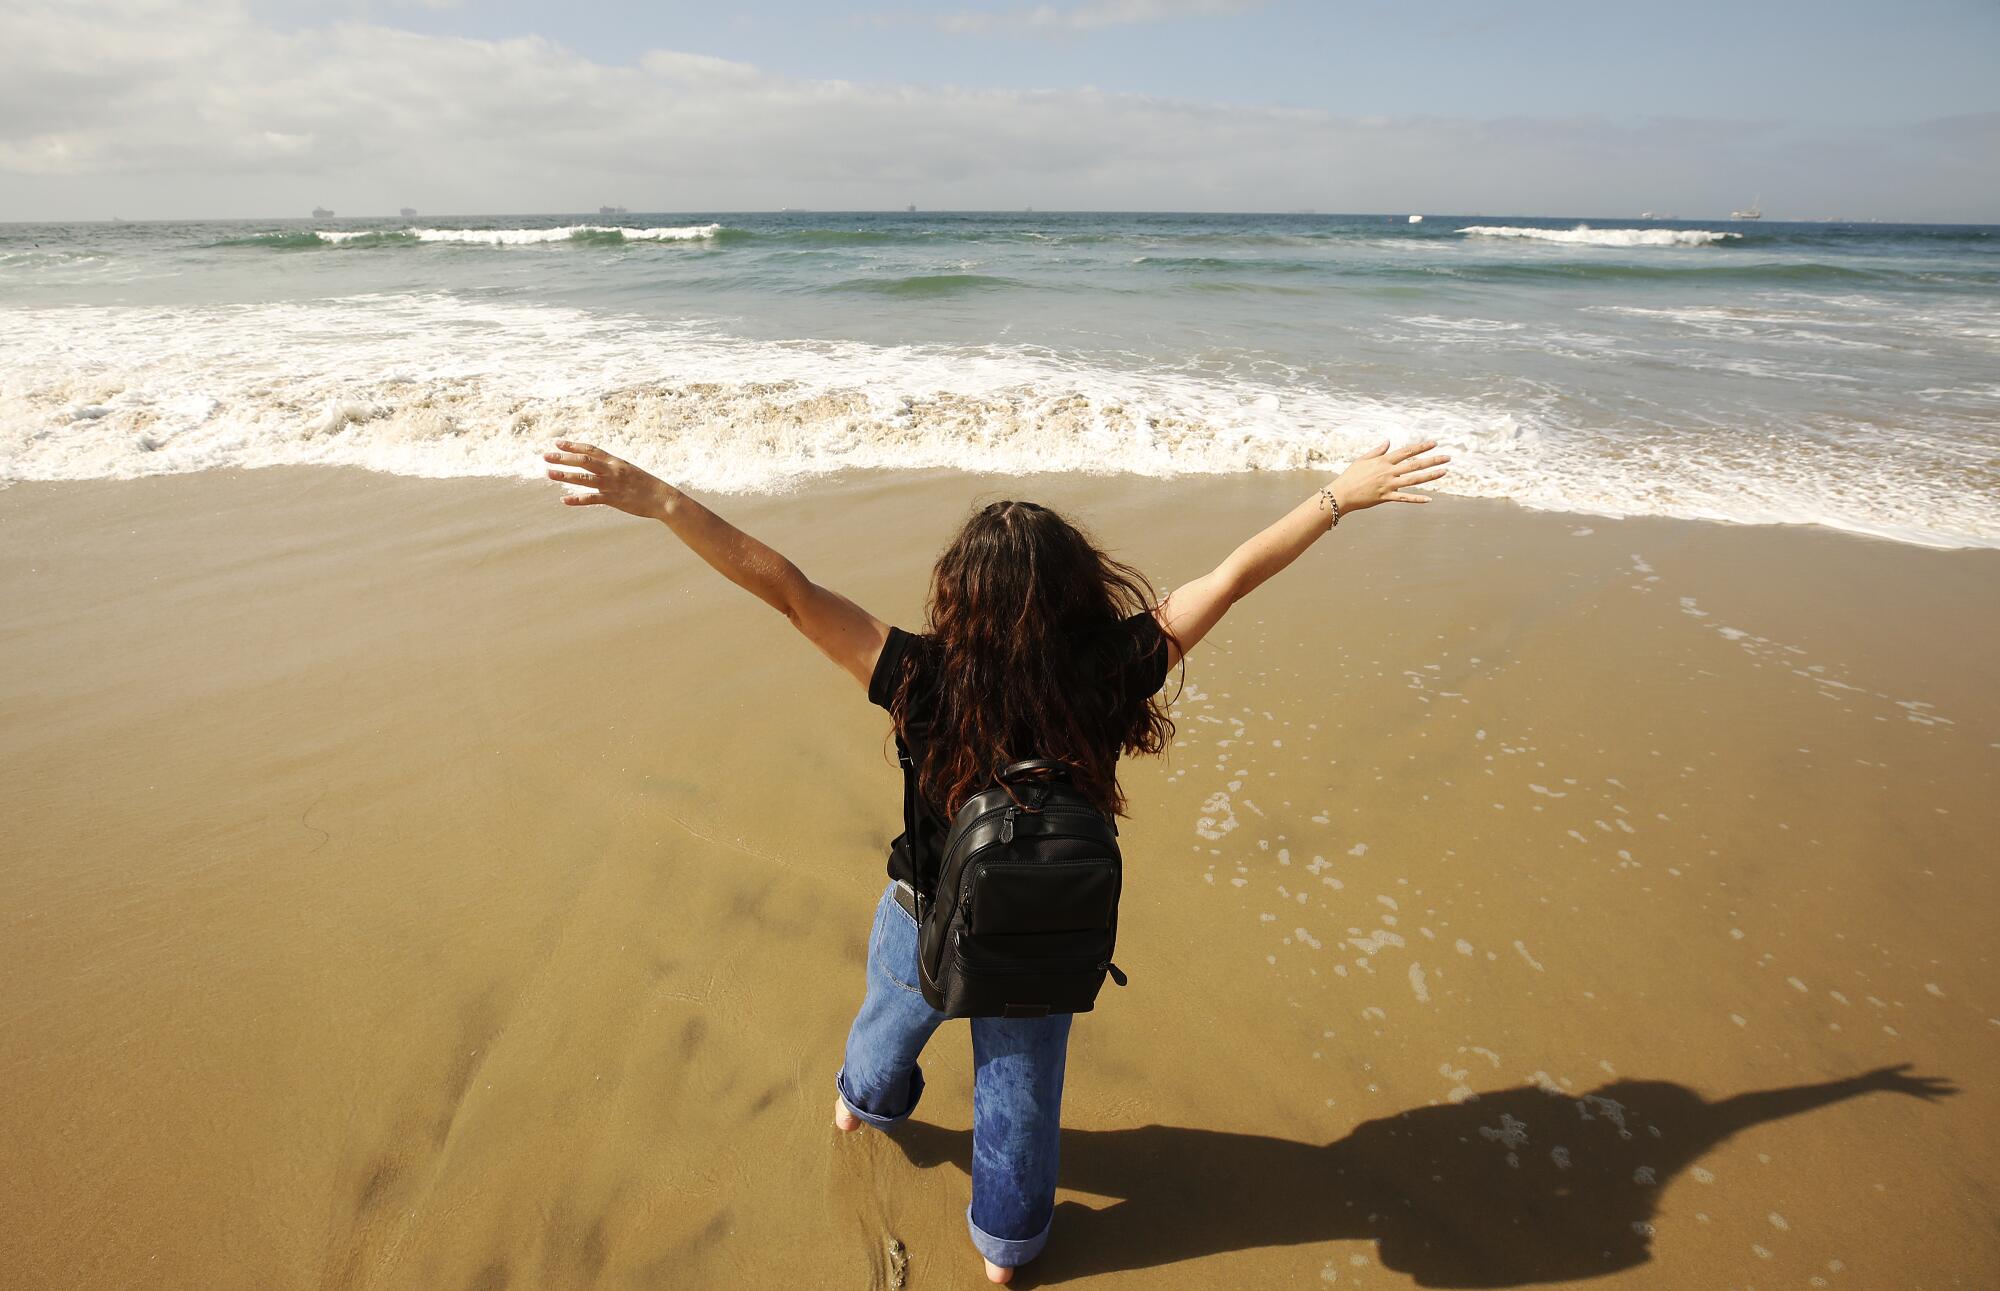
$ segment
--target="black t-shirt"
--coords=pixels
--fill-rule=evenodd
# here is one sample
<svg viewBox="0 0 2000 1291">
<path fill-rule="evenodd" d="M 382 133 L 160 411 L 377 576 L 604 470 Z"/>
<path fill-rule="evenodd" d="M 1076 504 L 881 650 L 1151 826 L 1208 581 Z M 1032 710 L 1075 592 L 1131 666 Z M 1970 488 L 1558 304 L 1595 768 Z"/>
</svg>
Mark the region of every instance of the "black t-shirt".
<svg viewBox="0 0 2000 1291">
<path fill-rule="evenodd" d="M 1122 733 L 1131 729 L 1144 703 L 1162 688 L 1168 669 L 1168 643 L 1151 611 L 1141 611 L 1103 630 L 1090 632 L 1071 641 L 1079 656 L 1079 676 L 1099 678 L 1110 693 L 1115 719 L 1106 729 Z M 930 657 L 924 639 L 892 625 L 867 689 L 870 702 L 888 710 L 904 668 L 913 666 L 921 670 L 913 680 L 904 745 L 921 766 L 936 704 L 937 679 L 930 675 Z M 950 823 L 924 801 L 916 814 L 925 855 L 934 866 Z M 915 882 L 905 835 L 900 831 L 892 843 L 887 870 L 892 879 Z M 903 820 L 909 820 L 907 801 Z"/>
</svg>

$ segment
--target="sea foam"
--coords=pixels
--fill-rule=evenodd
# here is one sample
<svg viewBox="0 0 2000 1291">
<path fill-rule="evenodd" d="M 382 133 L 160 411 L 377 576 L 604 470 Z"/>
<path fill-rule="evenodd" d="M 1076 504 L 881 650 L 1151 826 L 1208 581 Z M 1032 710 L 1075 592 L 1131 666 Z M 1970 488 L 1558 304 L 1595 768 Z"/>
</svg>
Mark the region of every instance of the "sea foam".
<svg viewBox="0 0 2000 1291">
<path fill-rule="evenodd" d="M 313 236 L 320 241 L 337 245 L 355 241 L 410 237 L 412 231 L 356 230 L 315 230 Z"/>
<path fill-rule="evenodd" d="M 368 296 L 297 303 L 163 308 L 111 307 L 0 311 L 0 480 L 114 478 L 239 466 L 322 462 L 425 477 L 539 475 L 537 455 L 554 437 L 593 437 L 690 486 L 728 492 L 784 489 L 801 477 L 850 468 L 1121 472 L 1159 476 L 1269 469 L 1326 469 L 1392 436 L 1425 436 L 1467 444 L 1504 420 L 1447 402 L 1382 400 L 1322 390 L 1283 390 L 1170 371 L 1108 368 L 1028 348 L 751 340 L 691 324 L 548 306 L 421 296 Z"/>
<path fill-rule="evenodd" d="M 692 241 L 715 238 L 723 226 L 713 223 L 704 225 L 642 228 L 582 224 L 536 229 L 411 228 L 398 230 L 314 230 L 314 237 L 330 245 L 369 240 L 406 240 L 420 242 L 513 246 L 584 240 L 653 241 Z"/>
<path fill-rule="evenodd" d="M 2000 519 L 1985 498 L 1923 453 L 1885 450 L 1773 455 L 1762 438 L 1591 428 L 1526 401 L 1369 394 L 1318 382 L 1295 384 L 1074 356 L 1036 346 L 749 339 L 707 323 L 439 294 L 374 294 L 284 304 L 8 308 L 0 321 L 0 481 L 118 478 L 229 467 L 332 463 L 413 476 L 540 476 L 539 455 L 555 437 L 589 438 L 693 489 L 727 492 L 784 491 L 806 477 L 849 469 L 958 470 L 1004 474 L 1117 473 L 1162 477 L 1253 471 L 1331 471 L 1382 441 L 1436 440 L 1454 461 L 1436 493 L 1509 498 L 1531 508 L 1606 515 L 1663 515 L 1742 522 L 1821 524 L 1934 546 L 2000 546 Z"/>
<path fill-rule="evenodd" d="M 1517 226 L 1469 226 L 1459 230 L 1463 235 L 1541 241 L 1561 244 L 1618 247 L 1706 246 L 1741 237 L 1740 233 L 1724 231 L 1661 229 L 1595 229 L 1581 224 L 1572 229 L 1551 229 Z"/>
</svg>

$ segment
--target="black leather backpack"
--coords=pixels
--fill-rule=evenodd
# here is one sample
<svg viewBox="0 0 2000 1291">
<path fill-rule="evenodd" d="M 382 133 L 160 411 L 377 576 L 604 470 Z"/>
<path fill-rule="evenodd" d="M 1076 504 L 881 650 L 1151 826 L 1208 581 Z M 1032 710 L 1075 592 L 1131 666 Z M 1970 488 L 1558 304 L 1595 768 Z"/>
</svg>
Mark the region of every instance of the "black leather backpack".
<svg viewBox="0 0 2000 1291">
<path fill-rule="evenodd" d="M 1122 987 L 1127 978 L 1112 962 L 1123 867 L 1115 822 L 1075 789 L 1066 766 L 1051 759 L 1017 760 L 998 772 L 992 785 L 969 797 L 950 824 L 931 893 L 918 892 L 919 982 L 925 1000 L 950 1017 L 1034 1017 L 1091 1010 L 1107 972 Z M 911 803 L 915 802 L 914 767 L 905 759 Z"/>
</svg>

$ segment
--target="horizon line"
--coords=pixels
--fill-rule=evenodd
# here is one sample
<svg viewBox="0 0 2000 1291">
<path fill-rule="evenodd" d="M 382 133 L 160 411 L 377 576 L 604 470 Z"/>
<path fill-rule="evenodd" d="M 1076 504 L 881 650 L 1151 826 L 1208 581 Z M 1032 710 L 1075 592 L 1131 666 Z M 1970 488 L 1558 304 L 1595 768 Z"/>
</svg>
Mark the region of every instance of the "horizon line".
<svg viewBox="0 0 2000 1291">
<path fill-rule="evenodd" d="M 619 216 L 820 215 L 1146 215 L 1362 218 L 1389 218 L 1419 214 L 1442 219 L 1509 218 L 1548 220 L 1648 220 L 1653 223 L 1832 224 L 1887 224 L 1921 226 L 2000 227 L 2000 220 L 1893 219 L 1881 217 L 1819 216 L 1780 218 L 1766 215 L 1757 220 L 1741 220 L 1732 215 L 1534 214 L 1523 212 L 1448 212 L 1407 207 L 1380 211 L 1338 211 L 1309 208 L 1265 209 L 1089 208 L 1044 207 L 917 207 L 913 208 L 843 207 L 625 209 Z M 0 227 L 33 225 L 126 224 L 161 224 L 215 222 L 255 222 L 367 221 L 426 218 L 389 212 L 348 215 L 215 215 L 124 218 L 116 215 L 80 218 L 0 219 Z M 492 219 L 505 218 L 554 219 L 574 216 L 608 218 L 597 211 L 549 211 L 438 212 L 427 218 Z"/>
</svg>

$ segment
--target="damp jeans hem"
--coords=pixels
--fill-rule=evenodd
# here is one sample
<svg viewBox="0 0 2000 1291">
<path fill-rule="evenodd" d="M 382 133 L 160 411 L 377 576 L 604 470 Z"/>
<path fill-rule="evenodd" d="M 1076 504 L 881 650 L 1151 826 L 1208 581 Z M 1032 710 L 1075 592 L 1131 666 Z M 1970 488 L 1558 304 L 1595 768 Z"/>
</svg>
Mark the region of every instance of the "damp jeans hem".
<svg viewBox="0 0 2000 1291">
<path fill-rule="evenodd" d="M 971 1208 L 967 1207 L 966 1218 L 972 1241 L 984 1258 L 1001 1267 L 1014 1268 L 1030 1262 L 1040 1254 L 1046 1246 L 1053 1223 L 1053 1216 L 1040 1232 L 1026 1239 L 1013 1240 L 994 1237 L 983 1230 L 973 1221 Z"/>
<path fill-rule="evenodd" d="M 915 1109 L 923 1091 L 923 1080 L 921 1068 L 914 1069 L 911 1076 L 911 1092 L 909 1105 L 896 1114 L 884 1115 L 868 1110 L 847 1087 L 845 1081 L 846 1070 L 844 1066 L 836 1073 L 835 1082 L 840 1098 L 852 1114 L 866 1123 L 882 1128 L 891 1127 L 907 1119 Z"/>
</svg>

